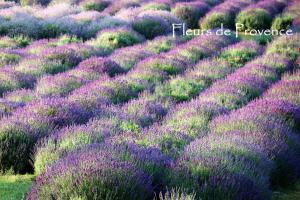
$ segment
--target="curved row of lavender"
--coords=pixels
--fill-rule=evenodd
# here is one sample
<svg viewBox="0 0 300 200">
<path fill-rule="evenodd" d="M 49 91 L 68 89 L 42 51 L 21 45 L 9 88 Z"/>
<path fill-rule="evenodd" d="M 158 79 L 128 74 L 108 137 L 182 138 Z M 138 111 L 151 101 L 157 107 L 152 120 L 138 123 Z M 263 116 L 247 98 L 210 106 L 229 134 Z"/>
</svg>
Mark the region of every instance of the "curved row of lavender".
<svg viewBox="0 0 300 200">
<path fill-rule="evenodd" d="M 245 82 L 238 82 L 245 86 L 249 86 L 246 89 L 253 87 L 258 90 L 259 94 L 263 91 L 272 83 L 280 77 L 279 75 L 284 71 L 289 69 L 289 62 L 287 61 L 294 59 L 295 55 L 299 54 L 299 50 L 298 37 L 295 37 L 290 40 L 286 38 L 276 41 L 266 50 L 268 54 L 275 52 L 280 54 L 273 56 L 267 55 L 252 62 L 252 66 L 253 67 L 246 67 L 251 65 L 249 64 L 241 70 L 236 71 L 237 76 L 239 73 L 245 73 L 249 75 L 249 80 Z M 153 178 L 154 191 L 158 191 L 166 189 L 160 184 L 164 183 L 159 181 L 167 181 L 163 179 L 171 175 L 172 179 L 171 183 L 167 183 L 173 186 L 178 184 L 183 187 L 186 187 L 193 182 L 187 181 L 191 179 L 184 179 L 180 176 L 178 181 L 176 176 L 177 172 L 177 168 L 175 168 L 176 173 L 172 173 L 174 169 L 170 171 L 164 168 L 165 165 L 169 166 L 170 158 L 162 156 L 159 150 L 156 148 L 149 147 L 145 149 L 142 147 L 138 147 L 131 143 L 131 135 L 128 139 L 126 134 L 122 137 L 117 137 L 112 140 L 114 143 L 118 143 L 117 139 L 123 139 L 126 143 L 129 142 L 129 146 L 127 146 L 130 156 L 126 152 L 125 155 L 121 153 L 120 157 L 126 160 L 129 160 L 139 166 L 144 170 L 152 174 Z M 212 180 L 208 185 L 204 183 L 206 186 L 199 195 L 203 196 L 208 195 L 214 194 L 214 192 L 218 192 L 218 190 L 213 190 L 215 184 L 223 183 L 226 185 L 220 185 L 220 188 L 225 190 L 229 186 L 226 181 L 226 179 L 230 181 L 229 177 L 232 178 L 233 182 L 232 184 L 237 184 L 241 183 L 246 184 L 250 184 L 249 190 L 253 188 L 252 192 L 256 191 L 257 187 L 247 180 L 246 182 L 243 182 L 245 179 L 239 175 L 231 174 L 226 174 L 224 179 L 213 178 L 207 180 Z M 34 195 L 49 195 L 54 193 L 48 192 L 49 187 L 57 188 L 61 184 L 61 180 L 53 178 L 54 184 L 43 184 L 43 181 L 37 183 L 39 186 L 32 190 L 30 198 L 35 199 Z M 231 198 L 232 196 L 237 197 L 242 197 L 251 199 L 252 196 L 248 193 L 241 189 L 233 188 L 233 192 L 225 193 L 227 198 Z M 251 97 L 244 93 L 244 94 L 241 93 L 239 98 L 249 98 L 243 103 L 246 103 L 257 95 Z M 72 147 L 72 141 L 64 140 L 66 141 L 59 145 L 67 147 Z M 51 178 L 52 174 L 51 173 L 47 174 L 48 170 L 40 175 L 42 181 L 46 176 Z M 49 171 L 56 169 L 57 165 L 61 165 L 64 161 L 59 161 L 58 163 L 50 167 Z M 224 193 L 221 191 L 213 197 L 222 198 Z M 265 194 L 260 193 L 254 198 L 258 199 L 263 198 Z M 142 157 L 138 160 L 135 155 L 137 154 L 145 156 L 147 155 L 149 157 Z M 115 127 L 113 123 L 108 123 L 108 130 L 105 131 L 110 131 L 109 127 Z M 199 171 L 200 176 L 204 176 L 207 171 L 203 171 Z M 82 193 L 82 196 L 79 196 L 84 198 L 87 193 L 79 189 Z M 76 155 L 77 153 L 70 153 L 70 157 Z M 233 80 L 229 78 L 235 75 L 230 75 L 226 80 Z M 82 176 L 80 178 L 85 180 L 88 177 Z M 239 85 L 233 83 L 232 87 L 236 87 Z M 113 190 L 117 189 L 119 192 L 119 184 Z M 289 48 L 286 50 L 284 45 L 288 45 Z M 59 196 L 63 194 L 58 193 L 53 194 Z M 123 153 L 125 150 L 116 150 Z M 180 168 L 179 172 L 180 171 L 185 169 L 187 168 Z M 230 103 L 228 109 L 232 109 Z M 82 133 L 78 128 L 78 134 Z M 72 192 L 71 192 L 65 195 L 72 195 Z M 90 195 L 85 198 L 92 198 Z M 68 166 L 68 163 L 64 163 L 64 165 Z M 148 188 L 148 186 L 144 185 L 144 188 Z M 136 195 L 140 194 L 136 190 Z M 52 148 L 56 145 L 54 142 Z M 197 182 L 196 185 L 191 185 L 196 188 Z M 261 85 L 263 87 L 256 87 Z M 118 147 L 113 146 L 114 149 Z M 187 175 L 191 173 L 188 171 Z M 59 172 L 58 178 L 61 174 Z M 181 173 L 180 173 L 180 175 L 186 175 Z M 184 183 L 183 186 L 179 184 Z M 205 92 L 208 94 L 211 92 Z M 41 194 L 40 191 L 44 191 Z M 233 103 L 236 102 L 234 99 Z M 84 132 L 85 129 L 81 130 Z M 67 156 L 66 161 L 69 157 Z M 251 75 L 253 77 L 251 80 Z M 97 128 L 97 123 L 95 125 Z M 198 181 L 200 179 L 195 179 Z M 268 56 L 270 56 L 268 60 Z"/>
</svg>

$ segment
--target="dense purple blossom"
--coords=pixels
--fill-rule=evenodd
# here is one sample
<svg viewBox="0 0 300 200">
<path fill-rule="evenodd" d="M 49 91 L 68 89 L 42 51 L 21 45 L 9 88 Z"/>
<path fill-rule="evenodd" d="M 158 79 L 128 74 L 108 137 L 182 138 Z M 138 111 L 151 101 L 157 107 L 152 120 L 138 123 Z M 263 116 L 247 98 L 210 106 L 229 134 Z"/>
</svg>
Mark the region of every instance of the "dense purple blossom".
<svg viewBox="0 0 300 200">
<path fill-rule="evenodd" d="M 79 195 L 78 197 L 91 198 L 129 199 L 143 199 L 151 195 L 152 191 L 151 180 L 150 176 L 138 169 L 130 162 L 125 160 L 121 160 L 118 151 L 109 147 L 96 145 L 80 151 L 72 153 L 55 164 L 37 177 L 36 181 L 27 198 L 31 200 L 43 198 L 49 198 L 55 196 L 55 198 L 70 198 Z M 62 183 L 66 187 L 61 187 Z"/>
</svg>

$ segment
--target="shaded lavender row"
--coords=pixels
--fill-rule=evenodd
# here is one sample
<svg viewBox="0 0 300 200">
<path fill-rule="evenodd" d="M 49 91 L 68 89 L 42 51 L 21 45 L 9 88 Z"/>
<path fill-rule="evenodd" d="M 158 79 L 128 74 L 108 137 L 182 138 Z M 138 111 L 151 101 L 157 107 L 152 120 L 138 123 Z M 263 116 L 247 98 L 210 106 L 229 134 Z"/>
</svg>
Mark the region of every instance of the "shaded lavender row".
<svg viewBox="0 0 300 200">
<path fill-rule="evenodd" d="M 178 161 L 178 167 L 188 178 L 192 178 L 195 182 L 196 187 L 199 186 L 199 196 L 205 199 L 210 199 L 211 195 L 218 199 L 271 199 L 271 191 L 272 187 L 281 186 L 286 186 L 293 183 L 300 175 L 299 167 L 300 159 L 299 155 L 300 147 L 300 139 L 298 134 L 300 121 L 299 96 L 300 74 L 297 70 L 295 73 L 285 75 L 282 80 L 275 84 L 259 99 L 252 102 L 246 106 L 227 115 L 221 116 L 211 122 L 211 133 L 206 137 L 194 141 L 186 148 L 183 155 Z M 192 173 L 193 178 L 187 173 Z"/>
<path fill-rule="evenodd" d="M 259 0 L 226 0 L 225 2 L 215 7 L 208 12 L 203 19 L 199 22 L 202 29 L 209 29 L 220 28 L 222 23 L 226 28 L 233 28 L 236 15 L 244 8 L 258 1 Z"/>
</svg>

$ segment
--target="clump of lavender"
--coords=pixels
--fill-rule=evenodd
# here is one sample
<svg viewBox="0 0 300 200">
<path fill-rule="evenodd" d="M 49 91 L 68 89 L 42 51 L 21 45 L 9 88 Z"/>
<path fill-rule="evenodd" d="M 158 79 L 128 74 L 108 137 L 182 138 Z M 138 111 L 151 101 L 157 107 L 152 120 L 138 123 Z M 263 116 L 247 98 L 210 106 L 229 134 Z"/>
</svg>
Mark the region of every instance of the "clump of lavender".
<svg viewBox="0 0 300 200">
<path fill-rule="evenodd" d="M 78 68 L 86 69 L 90 69 L 100 74 L 106 74 L 112 77 L 116 75 L 124 72 L 123 68 L 121 68 L 118 64 L 111 60 L 106 58 L 100 57 L 92 57 L 90 58 L 85 60 L 81 62 L 78 66 Z"/>
<path fill-rule="evenodd" d="M 14 65 L 16 64 L 20 61 L 22 57 L 16 53 L 12 51 L 5 50 L 1 50 L 0 48 L 0 68 L 7 65 Z"/>
<path fill-rule="evenodd" d="M 121 48 L 115 51 L 110 57 L 110 58 L 121 66 L 123 70 L 128 71 L 137 63 L 142 60 L 146 58 L 154 55 L 152 52 L 145 50 L 144 46 L 140 45 L 135 45 L 131 47 L 129 47 Z"/>
<path fill-rule="evenodd" d="M 101 31 L 98 35 L 96 39 L 89 41 L 91 42 L 88 43 L 97 48 L 101 48 L 105 50 L 108 53 L 110 53 L 114 50 L 118 48 L 123 47 L 134 45 L 134 44 L 142 42 L 144 39 L 143 37 L 134 31 L 127 28 L 117 28 L 115 29 L 106 29 Z"/>
<path fill-rule="evenodd" d="M 72 91 L 80 87 L 88 82 L 87 80 L 78 78 L 74 76 L 66 74 L 58 74 L 55 76 L 44 76 L 40 79 L 37 81 L 35 91 L 36 89 L 37 94 L 43 96 L 63 96 L 68 94 Z"/>
<path fill-rule="evenodd" d="M 106 0 L 84 0 L 80 2 L 80 4 L 83 8 L 85 10 L 95 10 L 100 12 L 104 10 L 105 8 L 109 6 L 111 2 Z"/>
<path fill-rule="evenodd" d="M 180 3 L 176 3 L 174 8 L 172 11 L 174 14 L 185 22 L 188 28 L 197 28 L 198 26 L 198 22 L 201 17 L 205 15 L 205 13 L 209 10 L 210 6 L 204 2 L 178 2 Z"/>
<path fill-rule="evenodd" d="M 4 67 L 6 68 L 2 68 L 0 72 L 1 76 L 0 77 L 0 96 L 1 96 L 5 93 L 14 90 L 24 88 L 32 88 L 35 81 L 35 78 L 29 75 L 24 74 L 16 71 L 12 68 L 10 67 Z"/>
<path fill-rule="evenodd" d="M 38 176 L 27 198 L 32 200 L 44 198 L 45 199 L 53 197 L 58 198 L 67 198 L 108 199 L 141 199 L 150 198 L 152 194 L 151 177 L 142 171 L 138 169 L 130 162 L 122 160 L 119 156 L 118 151 L 106 146 L 93 145 L 93 146 L 70 154 L 49 168 L 43 173 Z"/>
<path fill-rule="evenodd" d="M 18 89 L 20 90 L 16 90 L 6 93 L 5 92 L 4 98 L 7 100 L 17 103 L 22 103 L 24 104 L 32 101 L 38 98 L 34 91 L 35 90 L 27 89 Z"/>
</svg>

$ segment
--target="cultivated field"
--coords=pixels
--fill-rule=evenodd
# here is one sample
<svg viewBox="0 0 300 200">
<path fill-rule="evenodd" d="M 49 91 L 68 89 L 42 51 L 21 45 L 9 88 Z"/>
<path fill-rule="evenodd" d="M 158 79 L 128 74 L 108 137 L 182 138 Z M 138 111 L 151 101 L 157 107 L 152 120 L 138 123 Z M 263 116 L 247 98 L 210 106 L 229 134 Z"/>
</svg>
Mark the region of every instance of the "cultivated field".
<svg viewBox="0 0 300 200">
<path fill-rule="evenodd" d="M 300 199 L 299 189 L 300 173 L 300 32 L 300 0 L 90 0 L 28 0 L 0 1 L 0 200 L 215 200 L 239 200 Z M 220 28 L 229 29 L 230 34 L 220 34 Z"/>
</svg>

